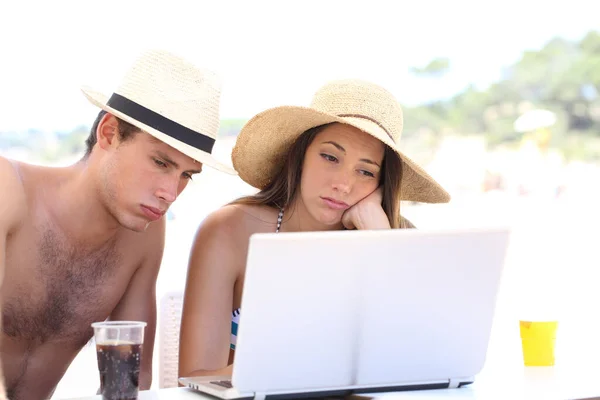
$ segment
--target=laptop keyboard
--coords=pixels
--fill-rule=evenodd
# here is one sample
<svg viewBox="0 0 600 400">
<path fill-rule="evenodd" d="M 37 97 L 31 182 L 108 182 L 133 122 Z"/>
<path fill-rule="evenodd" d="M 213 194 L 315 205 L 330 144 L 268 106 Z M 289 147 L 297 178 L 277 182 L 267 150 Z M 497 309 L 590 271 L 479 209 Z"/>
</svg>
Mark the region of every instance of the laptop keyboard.
<svg viewBox="0 0 600 400">
<path fill-rule="evenodd" d="M 233 388 L 232 384 L 230 380 L 222 380 L 218 381 L 210 381 L 210 383 L 216 385 L 229 389 Z"/>
</svg>

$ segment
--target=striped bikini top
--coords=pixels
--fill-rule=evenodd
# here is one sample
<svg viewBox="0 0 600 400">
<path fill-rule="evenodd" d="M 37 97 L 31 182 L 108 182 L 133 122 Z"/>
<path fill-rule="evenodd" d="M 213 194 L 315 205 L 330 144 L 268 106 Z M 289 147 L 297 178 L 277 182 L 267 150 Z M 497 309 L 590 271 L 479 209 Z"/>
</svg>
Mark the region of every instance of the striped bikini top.
<svg viewBox="0 0 600 400">
<path fill-rule="evenodd" d="M 238 308 L 232 312 L 231 334 L 230 343 L 230 349 L 235 350 L 237 339 L 237 335 L 239 324 L 240 318 L 241 308 Z M 275 233 L 279 233 L 281 226 L 284 210 L 285 209 L 281 208 L 278 215 L 277 224 L 276 228 Z"/>
</svg>

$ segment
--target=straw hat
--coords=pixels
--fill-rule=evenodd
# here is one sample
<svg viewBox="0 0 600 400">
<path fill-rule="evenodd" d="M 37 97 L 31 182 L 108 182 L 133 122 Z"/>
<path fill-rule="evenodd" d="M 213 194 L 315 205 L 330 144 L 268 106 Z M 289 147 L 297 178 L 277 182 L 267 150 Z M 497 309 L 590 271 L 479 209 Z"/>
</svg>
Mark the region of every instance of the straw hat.
<svg viewBox="0 0 600 400">
<path fill-rule="evenodd" d="M 221 92 L 221 82 L 214 72 L 200 68 L 173 54 L 159 50 L 149 50 L 140 55 L 125 75 L 119 86 L 110 97 L 86 86 L 80 88 L 91 103 L 146 132 L 197 161 L 221 171 L 236 175 L 235 170 L 217 161 L 211 154 L 216 138 L 219 126 L 219 108 Z"/>
<path fill-rule="evenodd" d="M 311 128 L 328 123 L 337 122 L 353 126 L 375 137 L 395 151 L 403 162 L 403 172 L 401 186 L 401 200 L 431 203 L 441 203 L 450 201 L 450 195 L 429 175 L 419 166 L 402 152 L 399 147 L 403 124 L 403 114 L 400 106 L 391 93 L 374 84 L 359 80 L 341 80 L 331 82 L 320 88 L 314 96 L 310 107 L 284 106 L 269 109 L 254 116 L 241 130 L 232 153 L 233 165 L 242 180 L 261 190 L 268 185 L 283 166 L 288 149 L 301 134 Z"/>
</svg>

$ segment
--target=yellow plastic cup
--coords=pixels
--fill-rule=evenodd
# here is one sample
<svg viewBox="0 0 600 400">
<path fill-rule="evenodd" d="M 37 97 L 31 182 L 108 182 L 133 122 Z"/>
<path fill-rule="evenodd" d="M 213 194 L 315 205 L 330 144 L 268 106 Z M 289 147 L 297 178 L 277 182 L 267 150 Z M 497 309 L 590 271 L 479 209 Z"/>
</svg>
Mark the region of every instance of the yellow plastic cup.
<svg viewBox="0 0 600 400">
<path fill-rule="evenodd" d="M 555 363 L 555 343 L 556 333 L 558 326 L 558 321 L 528 321 L 520 320 L 520 334 L 522 342 L 523 359 L 525 366 L 553 366 Z"/>
</svg>

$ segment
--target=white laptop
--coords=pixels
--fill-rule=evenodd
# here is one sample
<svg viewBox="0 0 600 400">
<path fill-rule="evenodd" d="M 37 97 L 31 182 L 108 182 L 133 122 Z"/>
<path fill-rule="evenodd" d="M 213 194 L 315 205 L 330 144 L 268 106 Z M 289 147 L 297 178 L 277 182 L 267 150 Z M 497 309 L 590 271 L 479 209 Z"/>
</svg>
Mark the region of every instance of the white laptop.
<svg viewBox="0 0 600 400">
<path fill-rule="evenodd" d="M 458 387 L 471 383 L 484 365 L 499 285 L 509 238 L 508 229 L 433 231 L 409 229 L 403 230 L 259 234 L 251 236 L 232 377 L 207 377 L 179 378 L 182 384 L 196 390 L 222 399 L 316 397 L 408 390 Z"/>
</svg>

